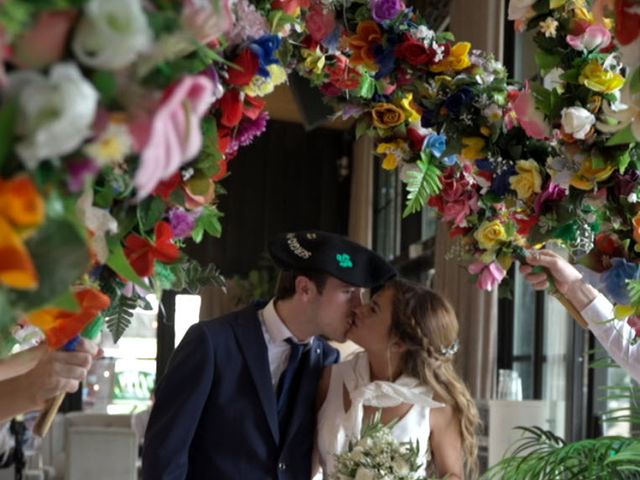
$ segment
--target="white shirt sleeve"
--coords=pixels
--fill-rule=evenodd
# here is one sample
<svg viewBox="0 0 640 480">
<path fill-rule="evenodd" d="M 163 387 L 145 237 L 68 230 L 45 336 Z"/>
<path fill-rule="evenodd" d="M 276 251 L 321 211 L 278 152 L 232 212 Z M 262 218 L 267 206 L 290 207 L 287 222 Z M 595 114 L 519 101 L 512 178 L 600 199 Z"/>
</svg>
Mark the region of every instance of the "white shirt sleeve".
<svg viewBox="0 0 640 480">
<path fill-rule="evenodd" d="M 581 313 L 588 323 L 590 330 L 613 359 L 630 374 L 633 379 L 640 383 L 640 343 L 630 344 L 635 334 L 625 320 L 614 320 L 614 306 L 600 293 Z"/>
</svg>

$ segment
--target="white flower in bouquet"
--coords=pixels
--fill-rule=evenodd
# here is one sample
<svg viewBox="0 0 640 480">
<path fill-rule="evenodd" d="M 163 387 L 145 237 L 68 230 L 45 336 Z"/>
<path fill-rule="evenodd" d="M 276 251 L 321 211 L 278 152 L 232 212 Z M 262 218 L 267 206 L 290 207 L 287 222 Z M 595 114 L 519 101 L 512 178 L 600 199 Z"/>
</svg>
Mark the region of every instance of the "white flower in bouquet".
<svg viewBox="0 0 640 480">
<path fill-rule="evenodd" d="M 42 160 L 70 153 L 80 146 L 91 133 L 91 128 L 96 112 L 99 95 L 91 83 L 83 77 L 77 66 L 71 63 L 62 63 L 52 66 L 48 77 L 33 71 L 23 71 L 10 75 L 9 93 L 11 98 L 17 98 L 18 108 L 18 117 L 16 130 L 19 140 L 15 147 L 17 153 L 27 168 L 34 169 Z"/>
<path fill-rule="evenodd" d="M 364 467 L 363 467 L 358 468 L 358 469 L 354 480 L 376 480 L 375 472 L 371 470 Z"/>
<path fill-rule="evenodd" d="M 73 51 L 82 64 L 95 68 L 104 69 L 119 69 L 131 64 L 141 53 L 149 49 L 153 42 L 153 34 L 149 25 L 140 0 L 92 0 L 85 5 L 83 17 L 80 21 L 75 33 L 72 44 Z"/>
<path fill-rule="evenodd" d="M 565 133 L 570 134 L 577 139 L 584 139 L 589 132 L 596 121 L 595 116 L 587 110 L 581 107 L 569 107 L 563 109 L 561 113 L 561 121 L 562 127 Z"/>
</svg>

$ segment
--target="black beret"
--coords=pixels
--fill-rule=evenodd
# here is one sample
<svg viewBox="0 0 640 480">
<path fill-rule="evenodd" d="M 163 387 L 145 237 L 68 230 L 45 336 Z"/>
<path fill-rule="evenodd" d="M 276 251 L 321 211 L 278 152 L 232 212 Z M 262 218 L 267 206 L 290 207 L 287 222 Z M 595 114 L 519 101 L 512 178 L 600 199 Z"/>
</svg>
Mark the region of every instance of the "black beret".
<svg viewBox="0 0 640 480">
<path fill-rule="evenodd" d="M 281 234 L 270 241 L 268 245 L 269 252 L 277 266 L 284 270 L 311 270 L 323 272 L 353 286 L 368 288 L 379 287 L 397 275 L 397 271 L 383 257 L 372 251 L 339 235 L 315 230 L 304 231 Z"/>
</svg>

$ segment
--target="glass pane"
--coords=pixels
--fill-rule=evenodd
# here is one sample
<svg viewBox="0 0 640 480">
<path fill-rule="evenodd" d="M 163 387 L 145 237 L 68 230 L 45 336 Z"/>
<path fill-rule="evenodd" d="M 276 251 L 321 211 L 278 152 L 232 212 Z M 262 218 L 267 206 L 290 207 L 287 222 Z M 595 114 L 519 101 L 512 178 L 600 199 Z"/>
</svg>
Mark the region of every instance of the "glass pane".
<svg viewBox="0 0 640 480">
<path fill-rule="evenodd" d="M 536 307 L 535 302 L 536 295 L 529 283 L 525 281 L 518 271 L 515 276 L 514 301 L 514 349 L 513 353 L 514 357 L 529 355 L 533 355 L 534 344 Z"/>
<path fill-rule="evenodd" d="M 430 238 L 435 237 L 438 223 L 437 213 L 435 209 L 426 207 L 422 211 L 422 240 L 426 240 Z"/>
<path fill-rule="evenodd" d="M 533 364 L 531 359 L 520 360 L 514 359 L 513 364 L 513 368 L 519 375 L 521 379 L 522 383 L 522 396 L 523 400 L 529 399 L 533 399 Z"/>
<path fill-rule="evenodd" d="M 395 257 L 399 254 L 399 248 L 400 216 L 399 214 L 400 202 L 399 180 L 396 171 L 390 171 L 378 169 L 377 179 L 378 185 L 376 193 L 375 224 L 375 238 L 374 245 L 376 251 L 386 258 L 391 259 Z"/>
</svg>

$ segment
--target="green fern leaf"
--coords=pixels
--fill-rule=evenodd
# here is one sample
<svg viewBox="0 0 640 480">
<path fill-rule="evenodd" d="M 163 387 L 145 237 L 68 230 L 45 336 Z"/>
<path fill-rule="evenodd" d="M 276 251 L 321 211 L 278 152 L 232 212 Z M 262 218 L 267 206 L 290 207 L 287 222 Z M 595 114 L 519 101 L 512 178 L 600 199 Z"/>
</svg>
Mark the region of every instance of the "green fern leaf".
<svg viewBox="0 0 640 480">
<path fill-rule="evenodd" d="M 631 305 L 635 307 L 640 307 L 640 280 L 631 280 L 627 282 L 627 286 L 630 297 Z"/>
<path fill-rule="evenodd" d="M 403 218 L 422 209 L 430 197 L 439 193 L 442 187 L 440 180 L 441 172 L 436 166 L 431 163 L 431 154 L 428 152 L 422 152 L 421 159 L 416 162 L 418 170 L 408 172 L 406 181 L 407 197 L 406 206 L 403 214 Z"/>
<path fill-rule="evenodd" d="M 132 298 L 121 295 L 112 304 L 105 313 L 105 323 L 113 338 L 114 343 L 117 343 L 131 323 L 134 314 L 133 313 L 137 306 L 138 302 L 136 298 Z"/>
</svg>

